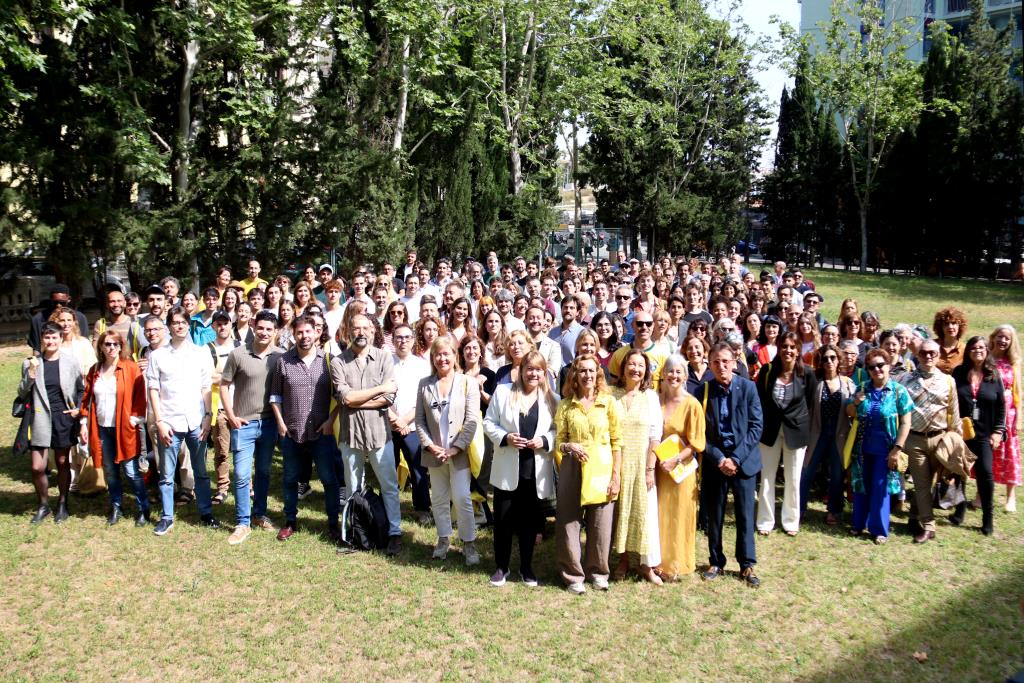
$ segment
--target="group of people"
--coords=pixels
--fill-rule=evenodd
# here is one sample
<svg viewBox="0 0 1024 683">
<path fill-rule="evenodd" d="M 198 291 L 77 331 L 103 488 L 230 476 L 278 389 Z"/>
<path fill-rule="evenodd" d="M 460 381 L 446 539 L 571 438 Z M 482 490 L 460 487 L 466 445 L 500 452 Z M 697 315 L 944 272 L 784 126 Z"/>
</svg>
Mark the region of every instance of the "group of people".
<svg viewBox="0 0 1024 683">
<path fill-rule="evenodd" d="M 537 586 L 532 555 L 553 515 L 559 579 L 571 593 L 602 589 L 632 571 L 655 585 L 696 572 L 696 531 L 704 530 L 710 550 L 704 580 L 723 576 L 727 562 L 722 537 L 728 494 L 733 494 L 739 578 L 756 588 L 756 537 L 776 531 L 776 482 L 783 481 L 778 526 L 790 537 L 798 534 L 810 500 L 824 498 L 827 525 L 841 525 L 847 500 L 852 500 L 850 532 L 882 544 L 890 537 L 890 506 L 908 503 L 914 544 L 936 537 L 935 506 L 952 509 L 948 523 L 962 525 L 969 506 L 981 508 L 981 533 L 993 534 L 996 484 L 1006 485 L 1005 511 L 1013 512 L 1021 468 L 1019 451 L 1020 345 L 1012 325 L 968 338 L 966 315 L 954 306 L 936 312 L 931 330 L 904 322 L 885 330 L 878 316 L 846 298 L 833 325 L 822 314 L 824 299 L 800 271 L 781 263 L 756 275 L 734 257 L 713 263 L 665 256 L 653 264 L 619 255 L 618 263 L 548 259 L 543 268 L 520 257 L 502 265 L 493 251 L 481 262 L 440 259 L 429 269 L 411 249 L 400 266 L 357 267 L 347 282 L 328 264 L 263 281 L 259 261 L 251 260 L 242 281 L 224 266 L 198 297 L 170 276 L 138 295 L 112 287 L 90 335 L 66 288 L 58 286 L 33 322 L 18 395 L 30 408 L 32 475 L 39 501 L 31 523 L 66 522 L 76 459 L 103 471 L 111 505 L 108 524 L 118 524 L 125 511 L 122 477 L 133 488 L 136 527 L 153 523 L 158 537 L 172 531 L 176 506 L 195 501 L 202 526 L 220 528 L 214 509 L 233 494 L 236 508 L 229 544 L 241 544 L 256 527 L 286 541 L 299 529 L 299 501 L 308 495 L 314 468 L 322 484 L 330 539 L 342 543 L 341 512 L 373 472 L 387 514 L 389 556 L 402 552 L 401 489 L 410 486 L 414 519 L 437 529 L 433 558 L 447 558 L 456 528 L 465 563 L 478 565 L 477 527 L 493 522 L 494 586 L 507 583 L 516 540 L 521 581 Z M 268 502 L 274 449 L 283 455 L 283 524 L 273 523 Z M 49 472 L 56 467 L 59 498 L 55 513 L 49 502 Z M 156 483 L 159 510 L 154 521 L 147 481 Z M 977 481 L 977 500 L 967 501 L 965 482 Z M 214 447 L 214 483 L 207 468 L 208 443 Z"/>
</svg>

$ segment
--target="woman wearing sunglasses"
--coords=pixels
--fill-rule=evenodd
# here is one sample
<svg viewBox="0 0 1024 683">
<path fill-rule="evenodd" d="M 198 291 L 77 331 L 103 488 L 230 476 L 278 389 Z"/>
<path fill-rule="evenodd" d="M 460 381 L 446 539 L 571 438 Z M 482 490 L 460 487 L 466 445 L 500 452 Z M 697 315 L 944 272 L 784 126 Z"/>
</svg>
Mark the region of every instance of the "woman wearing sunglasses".
<svg viewBox="0 0 1024 683">
<path fill-rule="evenodd" d="M 911 427 L 911 415 L 914 405 L 906 388 L 889 378 L 890 360 L 888 353 L 875 347 L 866 353 L 865 366 L 871 380 L 859 386 L 857 392 L 846 408 L 847 415 L 858 419 L 859 424 L 856 439 L 851 452 L 851 476 L 854 490 L 852 535 L 860 535 L 866 527 L 877 545 L 887 542 L 889 529 L 890 495 L 895 494 L 899 479 L 896 470 L 900 452 L 904 449 Z"/>
<path fill-rule="evenodd" d="M 800 496 L 800 518 L 804 519 L 811 488 L 819 467 L 825 466 L 828 475 L 826 524 L 832 526 L 839 524 L 844 506 L 844 482 L 845 474 L 841 453 L 850 429 L 851 419 L 843 409 L 857 391 L 852 379 L 839 374 L 840 351 L 835 345 L 829 344 L 818 348 L 814 355 L 814 369 L 819 384 L 813 398 L 810 415 L 810 433 L 807 452 L 810 456 L 801 475 Z"/>
</svg>

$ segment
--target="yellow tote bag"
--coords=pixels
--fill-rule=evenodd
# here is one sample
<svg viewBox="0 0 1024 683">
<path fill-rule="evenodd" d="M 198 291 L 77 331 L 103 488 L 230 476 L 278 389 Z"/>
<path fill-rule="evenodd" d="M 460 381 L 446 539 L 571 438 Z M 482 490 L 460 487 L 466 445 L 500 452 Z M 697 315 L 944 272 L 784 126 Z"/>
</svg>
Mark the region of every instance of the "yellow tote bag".
<svg viewBox="0 0 1024 683">
<path fill-rule="evenodd" d="M 587 459 L 581 466 L 581 505 L 603 504 L 609 501 L 608 490 L 611 481 L 613 470 L 613 460 L 610 444 L 588 448 Z"/>
<path fill-rule="evenodd" d="M 854 418 L 853 422 L 845 442 L 842 454 L 844 469 L 849 469 L 852 459 L 852 453 L 857 437 L 859 422 L 859 418 Z"/>
</svg>

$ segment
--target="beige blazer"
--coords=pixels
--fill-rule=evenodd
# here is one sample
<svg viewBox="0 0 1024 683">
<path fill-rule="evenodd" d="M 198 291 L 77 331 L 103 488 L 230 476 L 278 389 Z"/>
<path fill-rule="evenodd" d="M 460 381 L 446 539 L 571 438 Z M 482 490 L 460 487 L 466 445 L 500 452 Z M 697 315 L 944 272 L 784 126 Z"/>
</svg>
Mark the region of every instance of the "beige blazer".
<svg viewBox="0 0 1024 683">
<path fill-rule="evenodd" d="M 481 421 L 479 389 L 478 382 L 461 373 L 456 373 L 448 398 L 448 426 L 449 446 L 460 452 L 448 462 L 456 469 L 465 469 L 470 466 L 466 451 Z M 415 418 L 416 430 L 422 446 L 421 463 L 427 467 L 438 467 L 443 464 L 426 448 L 441 439 L 440 423 L 441 411 L 436 373 L 419 381 Z"/>
<path fill-rule="evenodd" d="M 512 405 L 513 384 L 502 384 L 497 387 L 489 405 L 484 421 L 485 434 L 493 443 L 494 448 L 490 476 L 491 485 L 503 491 L 516 491 L 519 481 L 519 451 L 515 447 L 500 444 L 509 433 L 519 433 L 519 411 Z M 551 453 L 555 440 L 555 431 L 553 413 L 542 398 L 538 398 L 538 422 L 535 436 L 546 439 L 547 449 L 536 449 L 534 453 L 536 490 L 538 498 L 545 499 L 555 496 L 555 468 Z"/>
</svg>

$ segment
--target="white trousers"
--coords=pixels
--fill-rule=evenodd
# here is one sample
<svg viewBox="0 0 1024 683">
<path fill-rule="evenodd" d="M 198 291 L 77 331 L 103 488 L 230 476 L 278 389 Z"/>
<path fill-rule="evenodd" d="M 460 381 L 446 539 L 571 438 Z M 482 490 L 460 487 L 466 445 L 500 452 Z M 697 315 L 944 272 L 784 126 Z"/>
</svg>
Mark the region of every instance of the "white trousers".
<svg viewBox="0 0 1024 683">
<path fill-rule="evenodd" d="M 464 542 L 475 541 L 476 529 L 470 488 L 471 478 L 471 468 L 457 469 L 448 462 L 439 467 L 429 467 L 431 508 L 439 538 L 451 537 L 452 531 L 451 504 L 455 505 L 460 539 Z"/>
<path fill-rule="evenodd" d="M 762 461 L 761 484 L 758 496 L 758 506 L 756 524 L 758 531 L 772 531 L 775 525 L 775 484 L 777 471 L 781 458 L 784 468 L 784 488 L 781 515 L 781 526 L 786 531 L 799 531 L 800 502 L 799 497 L 801 472 L 806 451 L 806 447 L 791 449 L 785 446 L 782 427 L 777 437 L 771 446 L 759 445 Z"/>
</svg>

